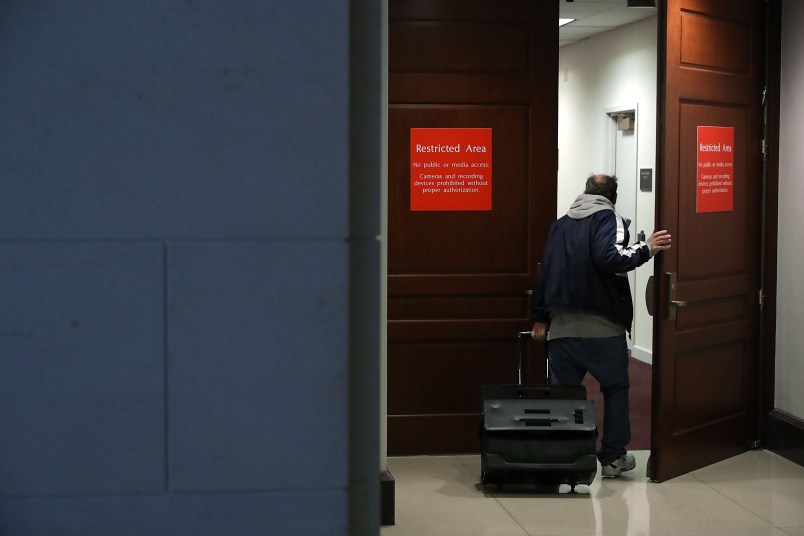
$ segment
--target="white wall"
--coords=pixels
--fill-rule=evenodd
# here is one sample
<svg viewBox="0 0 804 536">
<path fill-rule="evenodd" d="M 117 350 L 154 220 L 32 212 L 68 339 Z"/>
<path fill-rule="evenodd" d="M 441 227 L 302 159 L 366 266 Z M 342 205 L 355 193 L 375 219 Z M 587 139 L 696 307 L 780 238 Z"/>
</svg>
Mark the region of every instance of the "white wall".
<svg viewBox="0 0 804 536">
<path fill-rule="evenodd" d="M 657 17 L 650 18 L 561 48 L 559 63 L 559 155 L 557 216 L 563 215 L 577 195 L 582 192 L 585 180 L 592 172 L 611 172 L 608 152 L 610 119 L 605 113 L 615 107 L 637 105 L 637 167 L 654 169 L 654 191 L 636 193 L 636 214 L 622 214 L 632 220 L 631 233 L 634 241 L 639 230 L 652 231 L 655 218 L 654 195 L 656 188 L 655 163 L 657 52 Z M 647 313 L 644 302 L 645 287 L 649 276 L 653 273 L 653 261 L 636 270 L 634 292 L 636 309 L 633 330 L 634 356 L 651 363 L 652 335 L 652 319 Z"/>
<path fill-rule="evenodd" d="M 775 407 L 799 418 L 804 418 L 804 399 L 801 395 L 801 381 L 804 376 L 804 332 L 801 328 L 801 321 L 804 317 L 804 290 L 802 272 L 804 261 L 804 250 L 801 246 L 801 230 L 804 226 L 804 213 L 801 209 L 801 201 L 804 197 L 804 181 L 801 176 L 804 165 L 804 155 L 801 150 L 801 137 L 798 130 L 804 121 L 804 36 L 800 31 L 804 18 L 804 2 L 787 2 L 783 4 L 781 95 L 781 124 L 780 128 L 778 266 Z"/>
</svg>

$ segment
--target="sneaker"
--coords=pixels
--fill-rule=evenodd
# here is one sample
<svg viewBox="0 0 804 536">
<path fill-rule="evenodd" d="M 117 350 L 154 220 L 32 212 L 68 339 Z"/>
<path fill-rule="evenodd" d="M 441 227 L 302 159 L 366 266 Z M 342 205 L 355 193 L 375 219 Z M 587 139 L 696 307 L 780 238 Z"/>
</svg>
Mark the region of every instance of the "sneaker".
<svg viewBox="0 0 804 536">
<path fill-rule="evenodd" d="M 626 454 L 608 464 L 602 465 L 602 477 L 617 477 L 623 472 L 633 470 L 636 466 L 636 462 L 634 456 L 630 454 Z"/>
</svg>

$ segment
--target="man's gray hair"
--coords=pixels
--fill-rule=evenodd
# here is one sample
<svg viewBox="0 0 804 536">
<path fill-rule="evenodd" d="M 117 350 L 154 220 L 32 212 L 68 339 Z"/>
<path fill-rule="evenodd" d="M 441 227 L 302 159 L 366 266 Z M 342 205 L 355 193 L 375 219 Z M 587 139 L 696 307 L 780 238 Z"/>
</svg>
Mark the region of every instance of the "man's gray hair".
<svg viewBox="0 0 804 536">
<path fill-rule="evenodd" d="M 617 188 L 617 179 L 615 175 L 596 174 L 588 176 L 584 193 L 595 195 L 600 195 L 609 199 L 612 203 L 616 202 Z"/>
</svg>

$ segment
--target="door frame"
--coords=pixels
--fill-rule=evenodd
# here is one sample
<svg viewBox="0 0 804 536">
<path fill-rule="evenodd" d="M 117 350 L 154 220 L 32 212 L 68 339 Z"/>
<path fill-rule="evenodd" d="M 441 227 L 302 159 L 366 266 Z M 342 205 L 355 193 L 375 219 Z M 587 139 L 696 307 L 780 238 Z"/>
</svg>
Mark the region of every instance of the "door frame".
<svg viewBox="0 0 804 536">
<path fill-rule="evenodd" d="M 778 221 L 780 108 L 782 8 L 783 0 L 767 0 L 766 5 L 766 39 L 765 43 L 766 77 L 765 138 L 768 148 L 763 165 L 764 177 L 762 211 L 763 215 L 761 276 L 764 293 L 764 304 L 760 315 L 759 408 L 759 428 L 763 446 L 773 449 L 774 445 L 771 428 L 772 415 L 775 405 L 776 318 L 777 288 Z"/>
<path fill-rule="evenodd" d="M 778 184 L 780 105 L 779 85 L 781 66 L 781 17 L 783 0 L 769 0 L 766 5 L 768 26 L 766 46 L 767 66 L 767 139 L 769 149 L 765 164 L 765 198 L 763 204 L 765 225 L 761 237 L 763 244 L 762 282 L 765 302 L 760 316 L 761 328 L 759 340 L 760 345 L 759 378 L 760 389 L 759 428 L 763 445 L 771 449 L 775 448 L 770 425 L 773 420 L 771 413 L 774 407 L 775 386 L 776 320 L 778 233 Z M 386 386 L 387 349 L 385 321 L 380 321 L 381 399 L 381 467 L 385 468 L 387 457 L 387 440 L 385 431 L 387 391 Z M 382 206 L 382 267 L 380 278 L 382 282 L 381 309 L 385 313 L 387 297 L 385 286 L 387 257 L 385 251 L 387 247 L 387 206 Z M 665 0 L 659 0 L 659 6 L 657 47 L 665 47 L 666 29 Z M 387 160 L 387 112 L 381 117 L 383 137 L 381 142 L 382 162 Z M 663 117 L 657 116 L 657 165 L 662 156 L 658 149 L 664 126 Z M 655 199 L 656 221 L 661 220 L 661 193 L 656 191 Z M 387 188 L 385 175 L 378 177 L 382 187 L 382 204 L 387 203 Z M 381 73 L 380 87 L 387 88 L 388 77 L 387 68 Z M 664 88 L 657 84 L 657 105 L 663 101 Z M 387 21 L 387 0 L 383 0 L 383 19 Z M 658 302 L 658 287 L 653 290 L 654 301 Z M 391 477 L 390 497 L 393 501 L 393 481 Z M 654 268 L 654 275 L 658 277 L 660 273 L 658 265 Z M 654 333 L 659 320 L 654 316 Z M 383 36 L 387 41 L 387 27 Z M 654 335 L 654 353 L 656 344 Z M 383 486 L 384 492 L 389 487 Z"/>
</svg>

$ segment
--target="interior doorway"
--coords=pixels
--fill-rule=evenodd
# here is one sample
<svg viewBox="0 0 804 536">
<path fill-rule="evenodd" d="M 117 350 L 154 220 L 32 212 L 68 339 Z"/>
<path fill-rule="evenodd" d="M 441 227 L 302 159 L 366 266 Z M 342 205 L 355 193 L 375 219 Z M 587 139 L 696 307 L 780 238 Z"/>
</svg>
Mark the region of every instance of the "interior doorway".
<svg viewBox="0 0 804 536">
<path fill-rule="evenodd" d="M 756 187 L 759 121 L 755 119 L 757 103 L 745 96 L 762 94 L 757 84 L 764 69 L 748 69 L 763 64 L 760 57 L 762 31 L 761 0 L 739 0 L 744 9 L 719 13 L 722 3 L 701 4 L 686 0 L 670 0 L 662 5 L 662 18 L 636 22 L 598 38 L 611 41 L 604 46 L 587 38 L 574 46 L 575 58 L 565 62 L 564 49 L 557 69 L 546 68 L 536 78 L 527 75 L 534 62 L 520 62 L 527 54 L 512 55 L 483 53 L 488 44 L 529 42 L 521 37 L 528 31 L 512 32 L 522 18 L 506 19 L 510 12 L 494 18 L 494 23 L 506 22 L 498 31 L 478 33 L 474 18 L 484 19 L 486 4 L 471 4 L 472 8 L 444 18 L 443 33 L 425 17 L 445 16 L 446 10 L 436 9 L 422 1 L 397 3 L 399 21 L 418 34 L 418 41 L 405 38 L 393 21 L 388 33 L 391 39 L 390 64 L 398 62 L 399 70 L 389 72 L 389 97 L 397 98 L 403 144 L 396 156 L 390 151 L 389 179 L 400 179 L 401 200 L 406 199 L 405 117 L 439 106 L 456 119 L 446 127 L 432 126 L 428 128 L 455 128 L 477 104 L 475 94 L 466 90 L 467 72 L 478 68 L 491 78 L 478 86 L 482 95 L 499 99 L 491 105 L 495 110 L 508 109 L 519 94 L 533 94 L 526 91 L 503 97 L 496 83 L 508 78 L 499 76 L 503 67 L 526 76 L 527 81 L 550 79 L 544 73 L 559 72 L 559 88 L 574 90 L 572 105 L 559 98 L 558 147 L 528 142 L 529 159 L 518 159 L 540 173 L 527 195 L 528 215 L 545 217 L 545 206 L 534 212 L 533 201 L 545 202 L 545 187 L 556 184 L 556 215 L 562 214 L 582 188 L 584 178 L 595 171 L 605 171 L 605 143 L 600 142 L 606 127 L 599 119 L 601 109 L 621 101 L 638 103 L 637 163 L 640 175 L 635 211 L 636 230 L 651 230 L 657 219 L 654 190 L 662 192 L 661 225 L 687 237 L 689 248 L 677 247 L 665 264 L 661 257 L 657 268 L 663 275 L 678 272 L 678 288 L 684 299 L 677 299 L 670 292 L 676 285 L 661 286 L 656 293 L 657 303 L 668 309 L 685 306 L 678 316 L 645 323 L 658 329 L 657 344 L 644 338 L 648 330 L 638 330 L 632 353 L 646 352 L 651 363 L 653 347 L 661 348 L 662 359 L 655 362 L 659 401 L 655 404 L 652 447 L 654 477 L 659 480 L 691 469 L 677 460 L 711 461 L 746 448 L 746 437 L 755 433 L 754 426 L 747 426 L 755 416 L 755 338 L 735 341 L 734 335 L 744 332 L 742 323 L 753 329 L 756 290 L 753 286 L 756 252 L 753 236 L 747 245 L 738 241 L 745 233 L 723 233 L 715 226 L 701 227 L 704 217 L 696 216 L 694 191 L 695 159 L 695 129 L 708 121 L 711 126 L 735 128 L 735 147 L 743 147 L 740 156 L 749 159 L 741 163 L 751 189 L 735 189 L 735 199 L 751 209 L 746 212 L 729 211 L 725 216 L 748 214 L 753 219 L 760 196 L 751 194 Z M 490 308 L 485 294 L 467 293 L 461 284 L 485 279 L 485 274 L 464 273 L 453 279 L 449 266 L 436 263 L 423 272 L 408 271 L 406 263 L 419 261 L 405 256 L 425 242 L 419 240 L 400 249 L 403 270 L 396 274 L 389 270 L 389 417 L 394 416 L 391 392 L 407 393 L 411 385 L 419 392 L 452 392 L 437 381 L 441 377 L 455 379 L 454 370 L 473 373 L 476 379 L 459 382 L 467 396 L 460 405 L 445 407 L 439 394 L 435 413 L 461 423 L 460 430 L 467 431 L 476 414 L 468 395 L 476 395 L 477 382 L 490 379 L 482 364 L 491 361 L 482 345 L 496 346 L 501 355 L 511 356 L 512 341 L 503 340 L 512 325 L 521 325 L 523 296 L 530 274 L 503 266 L 499 285 L 494 287 L 495 295 L 504 299 Z M 715 101 L 702 90 L 724 86 L 719 79 L 731 72 L 737 98 L 744 100 L 749 120 L 724 113 L 701 114 L 697 103 Z M 399 437 L 418 437 L 457 436 L 441 425 L 428 426 L 426 422 L 434 412 L 411 406 L 397 415 Z M 718 353 L 711 351 L 713 339 L 698 328 L 711 317 L 713 311 L 741 318 L 718 327 L 716 343 L 732 344 Z M 635 323 L 639 323 L 645 301 L 644 283 L 655 268 L 650 263 L 636 272 L 634 293 L 637 312 Z M 694 279 L 702 274 L 701 254 L 711 256 L 714 275 L 723 275 L 716 284 L 706 284 Z M 717 375 L 726 369 L 730 391 L 725 398 L 702 383 Z M 528 250 L 513 261 L 524 260 L 532 266 L 539 261 L 530 254 L 538 249 L 538 226 L 529 227 Z M 460 339 L 479 351 L 474 362 L 482 365 L 467 368 L 463 353 L 455 344 L 455 333 L 461 332 Z M 451 363 L 437 363 L 416 341 L 439 351 L 453 349 L 457 358 Z M 532 21 L 534 35 L 553 37 L 548 14 Z M 657 102 L 661 103 L 661 127 L 677 129 L 662 137 L 661 154 L 657 156 Z M 393 386 L 394 363 L 410 375 L 411 383 Z M 553 125 L 553 118 L 528 113 L 526 125 Z M 657 88 L 657 43 L 661 44 L 662 78 L 669 85 Z M 454 228 L 422 225 L 421 230 L 444 229 L 452 236 L 467 228 L 459 224 Z M 587 75 L 590 69 L 608 64 L 612 69 L 602 78 Z M 705 35 L 724 47 L 697 47 L 698 38 Z M 737 273 L 730 264 L 742 262 L 746 251 L 751 269 Z M 684 455 L 704 442 L 708 449 L 706 457 Z M 728 367 L 734 349 L 741 350 L 742 367 Z M 474 52 L 456 64 L 456 56 L 448 53 L 457 49 Z M 415 434 L 403 426 L 417 419 L 422 425 Z M 420 374 L 424 369 L 410 364 L 417 360 L 430 366 L 432 374 Z M 591 99 L 585 88 L 608 88 Z M 467 296 L 484 302 L 468 308 L 464 300 Z M 750 41 L 750 54 L 733 53 Z M 691 96 L 678 98 L 678 88 L 691 89 Z M 432 45 L 446 46 L 443 53 L 433 54 Z M 707 10 L 707 17 L 699 17 L 693 7 Z M 564 116 L 573 118 L 572 127 L 565 127 Z M 553 183 L 549 175 L 558 169 L 558 181 Z M 728 221 L 722 214 L 710 220 L 718 222 Z M 710 75 L 717 84 L 697 79 Z M 393 47 L 395 37 L 407 47 Z M 639 140 L 648 132 L 651 137 L 649 143 Z M 742 420 L 740 426 L 730 426 L 734 418 Z M 469 17 L 471 24 L 453 25 Z M 677 71 L 667 77 L 668 64 Z M 493 240 L 491 245 L 498 249 L 503 243 Z M 389 232 L 389 244 L 393 245 L 394 231 Z M 416 68 L 407 62 L 411 57 L 417 61 Z M 688 171 L 680 182 L 679 169 Z M 405 206 L 391 204 L 390 212 Z M 474 441 L 465 433 L 466 446 Z M 735 107 L 728 104 L 720 107 L 728 111 Z M 489 38 L 481 42 L 476 38 L 481 34 Z M 659 442 L 665 451 L 657 456 Z M 544 88 L 546 96 L 551 97 L 550 88 Z M 408 46 L 414 41 L 420 43 L 419 47 Z M 501 66 L 499 59 L 512 62 Z M 509 367 L 500 359 L 501 369 Z M 445 332 L 443 326 L 456 328 Z M 457 42 L 465 45 L 449 48 Z M 738 395 L 748 393 L 744 401 Z M 688 32 L 679 36 L 682 27 Z"/>
<path fill-rule="evenodd" d="M 546 73 L 563 72 L 563 80 L 573 86 L 582 81 L 577 63 L 560 70 L 556 51 L 558 3 L 531 4 L 512 0 L 498 4 L 481 3 L 454 11 L 451 2 L 420 1 L 389 3 L 389 191 L 387 440 L 389 455 L 477 451 L 478 395 L 481 384 L 515 382 L 515 332 L 530 327 L 527 300 L 549 227 L 556 215 L 563 214 L 590 172 L 606 171 L 606 123 L 600 120 L 600 111 L 626 101 L 640 107 L 639 129 L 632 136 L 655 132 L 656 17 L 646 33 L 643 22 L 629 25 L 638 30 L 626 40 L 617 39 L 601 58 L 595 44 L 583 55 L 599 64 L 628 54 L 628 62 L 618 61 L 614 79 L 631 89 L 603 99 L 588 99 L 583 88 L 570 112 L 581 124 L 563 137 L 557 116 L 562 113 L 555 80 Z M 410 210 L 410 131 L 424 129 L 492 128 L 493 209 L 486 212 L 418 212 Z M 543 381 L 544 350 L 532 344 L 526 381 Z M 638 167 L 652 169 L 655 161 L 655 138 L 646 143 L 636 141 Z M 635 229 L 644 221 L 653 221 L 653 198 L 633 200 Z M 634 341 L 634 351 L 649 354 L 652 342 Z M 634 79 L 634 72 L 653 82 L 646 91 Z M 559 110 L 544 109 L 547 102 L 559 102 Z M 639 296 L 640 274 L 635 275 L 635 296 Z M 573 46 L 589 49 L 588 39 Z M 594 112 L 597 121 L 585 121 Z"/>
<path fill-rule="evenodd" d="M 656 216 L 653 176 L 656 165 L 656 129 L 658 16 L 654 16 L 559 47 L 559 165 L 556 216 L 564 215 L 573 200 L 582 190 L 586 178 L 593 173 L 615 174 L 618 178 L 617 212 L 631 221 L 629 228 L 632 243 L 637 241 L 641 230 L 647 235 L 654 230 Z M 649 450 L 651 434 L 653 319 L 648 313 L 645 299 L 647 283 L 655 268 L 652 260 L 628 275 L 635 312 L 631 337 L 628 341 L 630 352 L 632 442 L 628 448 L 632 450 Z M 602 401 L 597 382 L 587 377 L 588 394 L 600 406 Z"/>
</svg>

